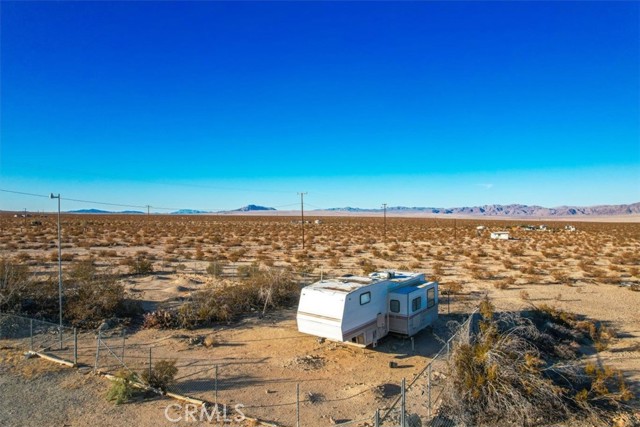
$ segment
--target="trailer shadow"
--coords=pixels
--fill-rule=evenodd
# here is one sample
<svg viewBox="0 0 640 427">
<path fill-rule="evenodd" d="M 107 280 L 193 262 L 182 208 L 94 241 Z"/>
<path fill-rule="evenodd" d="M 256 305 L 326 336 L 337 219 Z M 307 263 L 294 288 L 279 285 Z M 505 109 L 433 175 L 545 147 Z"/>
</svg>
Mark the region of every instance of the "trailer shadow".
<svg viewBox="0 0 640 427">
<path fill-rule="evenodd" d="M 383 338 L 373 350 L 391 355 L 397 360 L 405 360 L 417 356 L 430 358 L 435 356 L 446 346 L 446 342 L 451 338 L 462 323 L 467 319 L 467 315 L 453 314 L 440 314 L 437 321 L 431 326 L 424 329 L 416 334 L 412 337 L 390 334 Z M 395 366 L 398 368 L 407 368 L 412 367 L 414 365 L 404 364 Z"/>
</svg>

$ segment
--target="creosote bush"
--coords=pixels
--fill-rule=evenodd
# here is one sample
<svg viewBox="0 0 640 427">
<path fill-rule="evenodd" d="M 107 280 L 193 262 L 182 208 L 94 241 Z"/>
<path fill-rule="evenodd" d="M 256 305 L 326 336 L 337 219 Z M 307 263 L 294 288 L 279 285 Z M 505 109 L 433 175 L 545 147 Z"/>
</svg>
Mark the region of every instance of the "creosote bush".
<svg viewBox="0 0 640 427">
<path fill-rule="evenodd" d="M 132 383 L 136 380 L 136 375 L 130 372 L 121 370 L 115 374 L 116 378 L 112 382 L 106 397 L 108 401 L 112 401 L 117 405 L 127 403 L 131 398 L 133 394 L 133 387 Z"/>
<path fill-rule="evenodd" d="M 141 313 L 140 305 L 128 299 L 123 285 L 118 282 L 116 276 L 107 270 L 98 271 L 92 260 L 84 260 L 71 265 L 63 280 L 63 290 L 64 322 L 79 327 L 96 327 L 106 318 L 129 318 Z M 49 275 L 41 277 L 31 274 L 26 266 L 13 263 L 5 259 L 0 261 L 0 310 L 43 319 L 58 320 L 58 275 Z"/>
<path fill-rule="evenodd" d="M 158 360 L 153 366 L 152 370 L 143 370 L 140 375 L 142 380 L 151 387 L 159 389 L 166 392 L 169 386 L 175 382 L 175 377 L 178 371 L 176 364 L 177 360 Z"/>
<path fill-rule="evenodd" d="M 138 255 L 131 258 L 126 259 L 125 262 L 129 269 L 129 274 L 140 275 L 149 274 L 153 273 L 153 263 L 143 255 Z"/>
<path fill-rule="evenodd" d="M 210 262 L 206 269 L 207 273 L 214 277 L 218 277 L 222 276 L 224 268 L 224 264 L 218 261 L 214 261 Z"/>
<path fill-rule="evenodd" d="M 243 314 L 254 312 L 264 313 L 270 308 L 288 306 L 297 302 L 300 288 L 289 270 L 277 269 L 259 270 L 250 269 L 245 277 L 237 282 L 228 282 L 212 286 L 193 294 L 191 298 L 174 311 L 158 311 L 145 315 L 144 326 L 148 328 L 169 328 L 176 327 L 191 328 L 221 321 L 231 321 Z"/>
<path fill-rule="evenodd" d="M 441 415 L 455 420 L 461 425 L 479 426 L 502 425 L 534 426 L 580 419 L 599 424 L 611 410 L 617 409 L 621 403 L 631 398 L 632 394 L 620 372 L 607 367 L 587 364 L 584 368 L 576 358 L 576 351 L 568 351 L 584 339 L 583 331 L 576 329 L 576 316 L 565 312 L 552 311 L 545 306 L 526 315 L 515 313 L 494 313 L 493 304 L 485 297 L 480 306 L 480 318 L 478 331 L 462 337 L 453 347 L 449 373 L 443 394 Z"/>
</svg>

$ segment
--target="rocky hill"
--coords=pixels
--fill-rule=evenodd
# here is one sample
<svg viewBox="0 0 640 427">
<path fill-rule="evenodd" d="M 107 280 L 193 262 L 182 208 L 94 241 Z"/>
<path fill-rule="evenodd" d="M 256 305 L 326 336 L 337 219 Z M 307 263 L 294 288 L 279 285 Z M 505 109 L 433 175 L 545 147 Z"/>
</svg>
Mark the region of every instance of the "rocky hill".
<svg viewBox="0 0 640 427">
<path fill-rule="evenodd" d="M 640 202 L 631 204 L 613 205 L 602 205 L 582 207 L 580 206 L 562 206 L 550 208 L 534 205 L 513 204 L 505 205 L 496 204 L 470 207 L 441 208 L 425 207 L 411 207 L 399 206 L 387 208 L 387 212 L 406 213 L 410 213 L 414 212 L 419 213 L 472 215 L 485 216 L 517 216 L 538 217 L 561 216 L 615 216 L 636 214 L 640 214 Z M 360 208 L 346 207 L 344 208 L 337 208 L 325 209 L 329 211 L 346 212 L 381 212 L 383 209 L 366 209 Z"/>
</svg>

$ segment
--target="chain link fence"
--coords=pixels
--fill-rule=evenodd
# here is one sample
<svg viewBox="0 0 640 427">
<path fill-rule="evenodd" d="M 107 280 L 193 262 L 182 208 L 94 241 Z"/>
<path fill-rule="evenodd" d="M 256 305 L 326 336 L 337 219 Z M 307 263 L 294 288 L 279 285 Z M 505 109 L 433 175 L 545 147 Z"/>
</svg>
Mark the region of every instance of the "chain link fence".
<svg viewBox="0 0 640 427">
<path fill-rule="evenodd" d="M 464 335 L 469 334 L 477 309 L 456 329 L 452 337 L 447 340 L 439 351 L 423 369 L 410 382 L 402 381 L 400 395 L 387 410 L 376 416 L 374 426 L 397 427 L 419 427 L 425 425 L 443 427 L 456 426 L 452 420 L 445 420 L 437 417 L 437 409 L 440 404 L 445 385 L 445 381 L 448 376 L 450 369 L 449 360 L 453 346 Z"/>
<path fill-rule="evenodd" d="M 12 347 L 52 357 L 80 366 L 89 367 L 98 372 L 116 375 L 122 372 L 134 375 L 141 383 L 151 377 L 151 372 L 160 360 L 172 360 L 178 370 L 174 381 L 167 386 L 165 392 L 220 405 L 238 401 L 237 391 L 250 385 L 251 379 L 227 369 L 229 362 L 220 362 L 210 358 L 181 357 L 177 351 L 171 352 L 169 346 L 160 339 L 155 342 L 141 343 L 130 339 L 122 329 L 77 332 L 75 328 L 64 327 L 44 321 L 6 314 L 0 314 L 0 341 L 7 340 Z M 331 425 L 372 425 L 378 427 L 416 427 L 425 426 L 454 427 L 454 422 L 436 416 L 450 367 L 449 359 L 454 343 L 464 334 L 468 334 L 473 323 L 474 312 L 457 329 L 425 367 L 410 380 L 403 380 L 401 384 L 386 384 L 400 391 L 397 398 L 387 407 L 372 411 L 370 416 L 359 416 L 349 420 L 329 420 Z M 279 392 L 275 403 L 244 406 L 244 413 L 252 417 L 269 420 L 275 408 L 286 408 L 285 414 L 277 420 L 278 424 L 286 426 L 305 426 L 304 420 L 314 418 L 315 403 L 324 397 L 315 395 L 299 384 L 291 383 L 284 392 Z M 375 408 L 376 403 L 372 402 L 371 407 Z"/>
</svg>

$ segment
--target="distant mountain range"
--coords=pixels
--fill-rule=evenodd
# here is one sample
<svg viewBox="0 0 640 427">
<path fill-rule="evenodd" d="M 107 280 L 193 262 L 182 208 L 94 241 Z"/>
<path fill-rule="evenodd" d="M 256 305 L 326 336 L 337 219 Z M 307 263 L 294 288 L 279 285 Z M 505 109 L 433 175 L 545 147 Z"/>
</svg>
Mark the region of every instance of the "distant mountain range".
<svg viewBox="0 0 640 427">
<path fill-rule="evenodd" d="M 97 209 L 81 209 L 79 210 L 72 210 L 67 212 L 70 213 L 93 214 L 144 214 L 144 212 L 140 211 L 128 210 L 116 212 L 114 211 L 109 211 Z"/>
<path fill-rule="evenodd" d="M 575 206 L 564 206 L 549 208 L 534 205 L 532 206 L 519 204 L 501 205 L 496 204 L 471 207 L 441 208 L 423 207 L 409 207 L 399 206 L 386 208 L 388 213 L 414 213 L 490 216 L 520 216 L 537 217 L 560 216 L 614 216 L 623 215 L 640 214 L 640 202 L 631 204 L 615 205 L 603 205 L 583 207 Z M 321 209 L 325 211 L 346 212 L 354 213 L 381 212 L 384 209 L 366 209 L 360 208 L 347 207 L 343 208 L 339 208 Z"/>
<path fill-rule="evenodd" d="M 387 208 L 387 214 L 422 214 L 445 215 L 459 215 L 493 217 L 551 217 L 556 216 L 560 217 L 583 216 L 616 216 L 640 214 L 640 202 L 631 204 L 613 205 L 601 205 L 584 207 L 576 206 L 562 206 L 550 208 L 534 205 L 513 204 L 505 205 L 496 204 L 470 207 L 442 208 L 426 207 L 414 207 L 396 206 Z M 170 213 L 177 215 L 185 215 L 223 213 L 229 214 L 255 212 L 275 212 L 275 208 L 250 204 L 237 209 L 217 212 L 191 209 L 181 209 Z M 383 209 L 373 209 L 350 207 L 318 209 L 311 212 L 360 213 L 381 213 Z M 69 211 L 69 213 L 89 214 L 143 214 L 146 212 L 130 210 L 116 212 L 97 209 L 82 209 L 80 210 Z"/>
<path fill-rule="evenodd" d="M 143 214 L 146 212 L 132 210 L 118 211 L 111 211 L 96 209 L 81 209 L 77 210 L 66 211 L 69 213 L 88 214 Z M 250 204 L 248 205 L 234 210 L 226 211 L 219 211 L 222 212 L 242 212 L 265 211 L 275 211 L 275 208 Z M 217 213 L 214 211 L 210 211 L 191 209 L 182 209 L 169 213 L 175 215 L 183 215 L 204 214 Z"/>
<path fill-rule="evenodd" d="M 181 209 L 170 213 L 172 214 L 179 215 L 184 215 L 201 214 L 212 213 L 212 211 L 208 211 L 191 209 Z"/>
<path fill-rule="evenodd" d="M 184 215 L 195 214 L 220 213 L 244 212 L 263 211 L 275 211 L 276 209 L 271 207 L 267 207 L 256 205 L 250 204 L 240 208 L 232 210 L 214 212 L 216 211 L 207 211 L 188 209 L 182 209 L 178 211 L 172 212 L 172 214 L 180 214 Z"/>
</svg>

